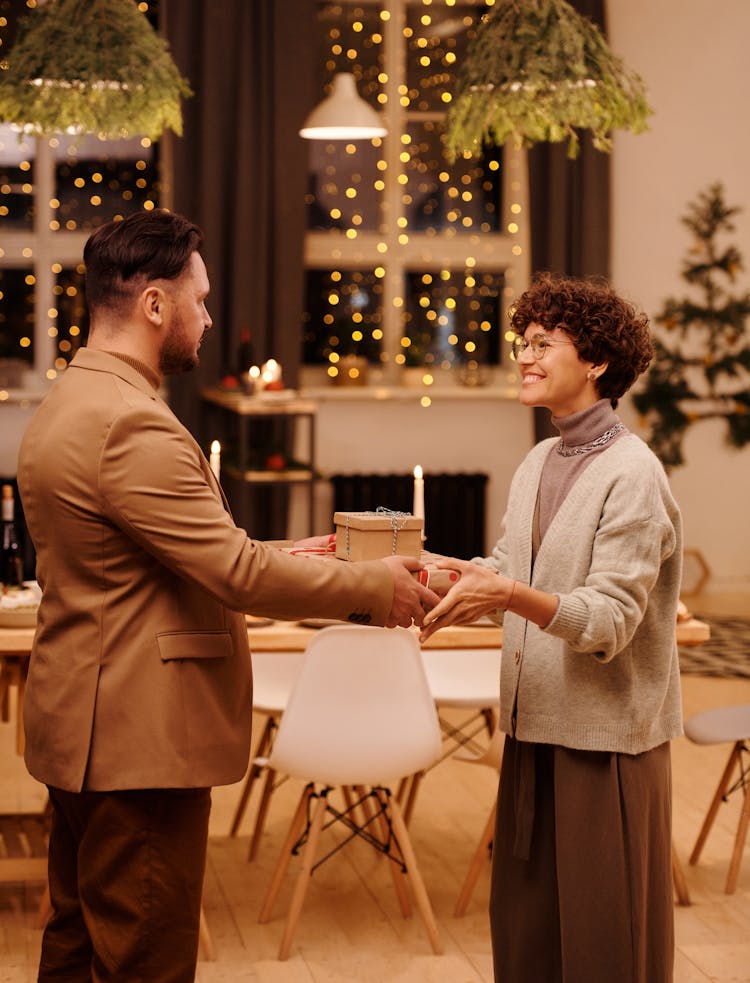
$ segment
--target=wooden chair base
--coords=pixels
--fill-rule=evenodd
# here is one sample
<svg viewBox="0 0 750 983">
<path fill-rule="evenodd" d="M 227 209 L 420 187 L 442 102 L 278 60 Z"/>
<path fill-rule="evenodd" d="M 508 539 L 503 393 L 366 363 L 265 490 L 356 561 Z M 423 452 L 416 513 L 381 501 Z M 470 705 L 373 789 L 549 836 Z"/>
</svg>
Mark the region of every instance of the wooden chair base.
<svg viewBox="0 0 750 983">
<path fill-rule="evenodd" d="M 261 909 L 258 921 L 262 924 L 271 920 L 273 908 L 295 847 L 299 845 L 301 837 L 304 841 L 301 857 L 301 868 L 295 884 L 278 953 L 279 960 L 286 960 L 289 956 L 293 939 L 314 867 L 317 848 L 329 808 L 328 800 L 329 788 L 318 792 L 310 783 L 303 790 Z M 370 791 L 379 812 L 378 821 L 382 835 L 389 827 L 402 858 L 405 880 L 395 863 L 391 863 L 394 885 L 402 914 L 407 918 L 411 910 L 404 880 L 408 882 L 416 905 L 424 922 L 433 952 L 442 955 L 443 948 L 434 914 L 417 863 L 401 808 L 395 796 L 383 788 Z M 312 807 L 312 817 L 308 826 L 306 817 Z M 362 809 L 367 816 L 369 810 L 363 804 Z"/>
<path fill-rule="evenodd" d="M 743 754 L 750 754 L 750 748 L 746 741 L 738 740 L 734 744 L 690 856 L 689 865 L 697 864 L 706 840 L 718 812 L 719 806 L 733 790 L 742 790 L 743 801 L 725 886 L 725 894 L 731 894 L 735 892 L 750 819 L 750 774 L 743 761 Z M 739 769 L 739 777 L 733 789 L 729 788 L 735 767 Z"/>
</svg>

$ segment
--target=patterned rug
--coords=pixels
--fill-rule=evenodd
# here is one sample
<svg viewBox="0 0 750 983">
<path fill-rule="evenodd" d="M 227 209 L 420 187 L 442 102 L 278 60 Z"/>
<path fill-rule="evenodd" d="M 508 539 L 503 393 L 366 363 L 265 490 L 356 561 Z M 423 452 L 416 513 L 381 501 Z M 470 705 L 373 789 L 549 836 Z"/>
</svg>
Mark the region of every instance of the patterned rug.
<svg viewBox="0 0 750 983">
<path fill-rule="evenodd" d="M 713 676 L 750 678 L 750 620 L 734 617 L 703 616 L 696 613 L 696 617 L 709 623 L 711 628 L 711 636 L 709 640 L 697 646 L 685 646 L 679 648 L 680 667 L 682 674 L 696 674 Z"/>
</svg>

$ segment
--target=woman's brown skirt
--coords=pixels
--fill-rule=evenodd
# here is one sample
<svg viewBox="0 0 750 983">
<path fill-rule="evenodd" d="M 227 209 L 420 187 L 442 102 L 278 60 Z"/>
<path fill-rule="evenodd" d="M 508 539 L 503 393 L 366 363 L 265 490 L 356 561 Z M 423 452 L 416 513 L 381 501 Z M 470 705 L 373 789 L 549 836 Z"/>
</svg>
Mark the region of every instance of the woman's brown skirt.
<svg viewBox="0 0 750 983">
<path fill-rule="evenodd" d="M 673 979 L 674 931 L 671 867 L 671 768 L 669 743 L 638 755 L 573 750 L 557 746 L 526 744 L 506 737 L 494 844 L 490 914 L 496 983 L 667 983 Z"/>
</svg>

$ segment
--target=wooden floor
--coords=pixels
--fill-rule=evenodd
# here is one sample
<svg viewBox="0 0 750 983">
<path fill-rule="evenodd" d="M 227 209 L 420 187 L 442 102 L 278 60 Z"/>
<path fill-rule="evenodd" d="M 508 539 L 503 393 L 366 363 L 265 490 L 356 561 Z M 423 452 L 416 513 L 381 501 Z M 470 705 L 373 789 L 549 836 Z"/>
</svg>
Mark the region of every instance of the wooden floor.
<svg viewBox="0 0 750 983">
<path fill-rule="evenodd" d="M 251 864 L 246 859 L 253 802 L 237 839 L 226 836 L 239 787 L 215 789 L 204 906 L 217 959 L 199 962 L 198 983 L 385 983 L 489 983 L 492 979 L 487 913 L 489 863 L 484 867 L 466 916 L 454 919 L 453 910 L 463 878 L 495 793 L 495 779 L 489 769 L 447 760 L 427 775 L 411 823 L 413 842 L 444 941 L 445 955 L 433 956 L 420 918 L 402 919 L 385 860 L 377 858 L 365 844 L 353 842 L 314 873 L 289 961 L 281 963 L 275 959 L 296 866 L 291 867 L 280 896 L 276 918 L 266 925 L 256 923 L 261 902 L 300 786 L 288 782 L 275 796 L 258 858 Z M 737 794 L 723 805 L 698 867 L 687 866 L 688 856 L 728 752 L 728 747 L 698 747 L 682 738 L 673 743 L 675 844 L 684 866 L 693 903 L 689 908 L 676 907 L 677 950 L 675 980 L 679 983 L 725 983 L 750 980 L 750 858 L 746 854 L 736 893 L 727 897 L 723 889 L 740 807 Z M 37 914 L 42 885 L 0 884 L 0 983 L 30 983 L 35 979 L 41 934 Z M 0 811 L 33 810 L 44 802 L 43 790 L 28 777 L 14 751 L 11 724 L 0 724 Z M 750 680 L 683 677 L 684 714 L 729 703 L 750 703 Z M 695 611 L 720 614 L 747 613 L 750 595 L 686 600 Z"/>
</svg>

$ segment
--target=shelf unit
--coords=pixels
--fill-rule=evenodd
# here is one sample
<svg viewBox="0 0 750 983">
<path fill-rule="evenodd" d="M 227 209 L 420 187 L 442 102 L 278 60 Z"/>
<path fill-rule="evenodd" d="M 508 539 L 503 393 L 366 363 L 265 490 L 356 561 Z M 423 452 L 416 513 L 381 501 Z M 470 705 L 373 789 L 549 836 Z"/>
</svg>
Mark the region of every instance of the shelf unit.
<svg viewBox="0 0 750 983">
<path fill-rule="evenodd" d="M 201 391 L 201 399 L 213 413 L 224 416 L 220 433 L 230 435 L 230 444 L 234 450 L 229 460 L 222 459 L 221 468 L 222 484 L 227 479 L 227 489 L 237 523 L 245 528 L 256 538 L 270 538 L 265 535 L 258 535 L 251 525 L 250 510 L 253 488 L 306 486 L 309 534 L 313 535 L 316 444 L 317 403 L 282 390 L 277 393 L 246 394 L 217 387 L 209 387 Z M 298 419 L 306 426 L 304 455 L 298 466 L 276 469 L 252 466 L 253 453 L 259 450 L 253 431 L 258 431 L 262 420 L 266 429 L 272 428 L 275 432 L 274 441 L 288 448 L 297 445 L 295 429 Z M 271 538 L 283 538 L 272 534 Z"/>
</svg>

